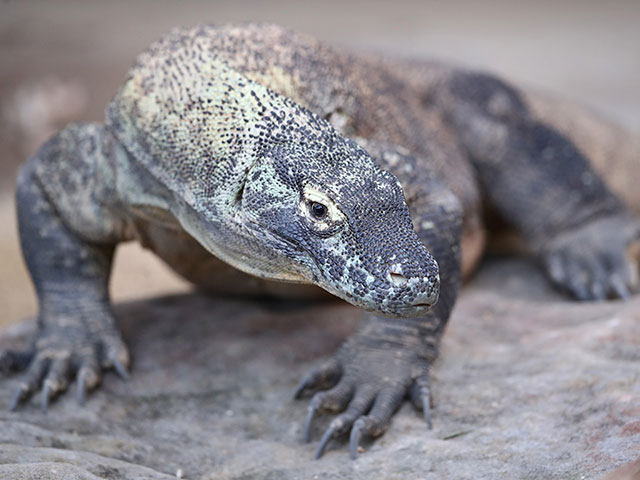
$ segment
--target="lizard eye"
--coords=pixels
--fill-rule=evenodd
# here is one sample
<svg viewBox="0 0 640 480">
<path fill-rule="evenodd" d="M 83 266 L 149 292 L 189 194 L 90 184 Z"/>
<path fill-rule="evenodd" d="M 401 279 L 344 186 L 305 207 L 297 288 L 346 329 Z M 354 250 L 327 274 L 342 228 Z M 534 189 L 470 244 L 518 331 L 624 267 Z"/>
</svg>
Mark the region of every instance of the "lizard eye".
<svg viewBox="0 0 640 480">
<path fill-rule="evenodd" d="M 324 204 L 317 202 L 311 202 L 310 206 L 310 210 L 314 218 L 319 220 L 324 219 L 327 215 L 328 209 Z"/>
</svg>

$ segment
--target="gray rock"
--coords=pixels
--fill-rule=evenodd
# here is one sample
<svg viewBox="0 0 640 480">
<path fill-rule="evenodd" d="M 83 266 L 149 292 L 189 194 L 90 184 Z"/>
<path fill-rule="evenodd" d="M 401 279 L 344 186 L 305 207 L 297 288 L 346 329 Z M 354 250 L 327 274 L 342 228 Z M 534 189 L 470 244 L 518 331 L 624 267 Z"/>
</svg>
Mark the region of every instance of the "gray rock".
<svg viewBox="0 0 640 480">
<path fill-rule="evenodd" d="M 342 303 L 317 304 L 220 298 L 191 294 L 120 305 L 117 313 L 134 358 L 132 380 L 126 383 L 107 373 L 102 388 L 90 396 L 85 406 L 79 408 L 72 395 L 63 395 L 44 416 L 35 398 L 15 414 L 5 411 L 20 376 L 3 379 L 0 399 L 0 478 L 17 479 L 168 479 L 180 472 L 187 479 L 352 479 L 594 479 L 640 456 L 640 296 L 626 302 L 576 303 L 552 292 L 535 268 L 523 261 L 495 260 L 487 264 L 463 292 L 445 336 L 440 359 L 434 370 L 434 430 L 428 431 L 417 413 L 407 404 L 396 414 L 390 430 L 355 461 L 349 460 L 345 442 L 334 442 L 323 459 L 312 461 L 315 446 L 301 443 L 301 429 L 308 402 L 290 399 L 297 381 L 312 365 L 332 353 L 355 326 L 360 312 Z M 0 334 L 0 348 L 27 341 L 35 323 L 25 322 Z M 330 417 L 318 420 L 313 436 L 317 441 Z"/>
</svg>

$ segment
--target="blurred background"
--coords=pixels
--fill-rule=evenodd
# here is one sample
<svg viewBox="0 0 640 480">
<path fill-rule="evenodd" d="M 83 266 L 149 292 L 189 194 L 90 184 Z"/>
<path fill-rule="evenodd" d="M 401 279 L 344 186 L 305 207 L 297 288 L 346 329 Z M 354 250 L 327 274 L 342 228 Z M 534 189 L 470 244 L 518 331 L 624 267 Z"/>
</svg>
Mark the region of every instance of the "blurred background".
<svg viewBox="0 0 640 480">
<path fill-rule="evenodd" d="M 0 325 L 12 323 L 36 312 L 35 297 L 19 251 L 13 202 L 14 180 L 18 164 L 35 152 L 40 144 L 69 121 L 101 120 L 103 109 L 118 87 L 136 54 L 171 27 L 205 22 L 219 23 L 249 21 L 273 22 L 289 26 L 346 49 L 376 51 L 427 58 L 434 57 L 495 72 L 516 83 L 547 92 L 584 105 L 640 134 L 640 1 L 559 1 L 512 2 L 507 0 L 471 1 L 349 1 L 326 0 L 321 2 L 236 0 L 214 1 L 180 1 L 158 0 L 97 2 L 74 0 L 39 1 L 31 0 L 0 1 Z M 118 249 L 112 285 L 113 295 L 116 301 L 188 289 L 187 285 L 162 266 L 159 260 L 133 244 Z"/>
</svg>

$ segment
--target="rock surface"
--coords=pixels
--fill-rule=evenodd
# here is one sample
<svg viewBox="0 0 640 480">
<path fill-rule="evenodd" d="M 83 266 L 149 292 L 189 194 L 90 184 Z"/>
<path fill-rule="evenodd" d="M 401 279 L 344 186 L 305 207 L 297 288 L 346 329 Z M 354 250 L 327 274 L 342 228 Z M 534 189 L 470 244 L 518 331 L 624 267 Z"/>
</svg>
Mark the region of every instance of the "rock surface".
<svg viewBox="0 0 640 480">
<path fill-rule="evenodd" d="M 627 302 L 575 303 L 553 293 L 534 267 L 521 260 L 494 260 L 488 263 L 464 290 L 445 336 L 440 360 L 434 369 L 434 429 L 430 431 L 407 403 L 397 414 L 389 431 L 355 461 L 349 460 L 345 442 L 334 442 L 320 461 L 311 460 L 316 446 L 302 443 L 302 424 L 308 401 L 293 401 L 290 396 L 299 378 L 315 363 L 332 353 L 355 325 L 360 313 L 349 305 L 263 302 L 188 294 L 120 305 L 117 309 L 124 334 L 134 357 L 132 380 L 126 383 L 107 373 L 102 389 L 92 394 L 82 409 L 71 394 L 62 396 L 44 416 L 35 398 L 16 413 L 7 412 L 12 390 L 18 386 L 19 376 L 2 379 L 0 391 L 0 479 L 170 479 L 181 475 L 186 479 L 297 479 L 301 478 L 434 479 L 595 479 L 640 456 L 640 296 Z M 27 341 L 35 323 L 25 322 L 0 334 L 0 348 Z M 318 419 L 313 439 L 317 442 L 330 417 Z"/>
</svg>

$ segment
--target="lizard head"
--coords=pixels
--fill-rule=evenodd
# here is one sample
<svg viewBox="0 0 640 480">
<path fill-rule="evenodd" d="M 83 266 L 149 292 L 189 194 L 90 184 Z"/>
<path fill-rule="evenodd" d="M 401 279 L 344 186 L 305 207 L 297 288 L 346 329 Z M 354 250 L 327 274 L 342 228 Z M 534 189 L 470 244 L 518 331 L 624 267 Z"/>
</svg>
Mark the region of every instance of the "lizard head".
<svg viewBox="0 0 640 480">
<path fill-rule="evenodd" d="M 359 307 L 389 316 L 414 316 L 423 314 L 436 302 L 439 291 L 439 277 L 437 264 L 414 230 L 402 189 L 396 177 L 380 168 L 364 149 L 330 129 L 323 128 L 317 136 L 307 132 L 301 136 L 306 141 L 274 143 L 262 148 L 265 155 L 249 169 L 242 188 L 237 217 L 254 239 L 250 273 L 283 280 L 313 283 Z M 262 271 L 256 272 L 256 265 L 261 265 Z"/>
<path fill-rule="evenodd" d="M 401 188 L 395 176 L 379 168 L 366 150 L 339 134 L 330 124 L 302 106 L 248 78 L 215 57 L 216 49 L 194 45 L 196 39 L 176 33 L 179 38 L 168 46 L 158 45 L 141 56 L 126 82 L 107 109 L 106 123 L 112 132 L 157 183 L 170 192 L 169 207 L 184 229 L 216 256 L 244 272 L 269 279 L 313 283 L 357 306 L 390 316 L 415 316 L 425 313 L 439 296 L 438 266 L 415 232 Z"/>
</svg>

